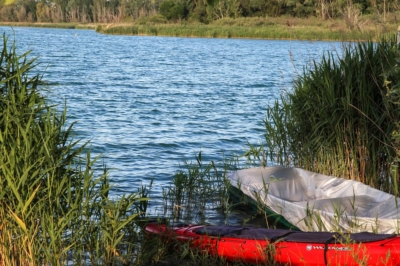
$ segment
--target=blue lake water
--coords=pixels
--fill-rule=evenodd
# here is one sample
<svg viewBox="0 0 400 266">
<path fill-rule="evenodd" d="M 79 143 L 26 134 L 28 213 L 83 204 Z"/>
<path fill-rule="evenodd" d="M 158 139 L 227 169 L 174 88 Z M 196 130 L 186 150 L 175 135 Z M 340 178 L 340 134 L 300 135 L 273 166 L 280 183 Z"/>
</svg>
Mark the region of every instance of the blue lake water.
<svg viewBox="0 0 400 266">
<path fill-rule="evenodd" d="M 76 122 L 75 129 L 76 139 L 90 140 L 94 154 L 102 153 L 104 162 L 110 170 L 110 176 L 122 192 L 135 192 L 139 186 L 154 178 L 153 198 L 160 197 L 161 187 L 166 186 L 185 159 L 191 161 L 201 151 L 205 161 L 221 161 L 225 157 L 242 154 L 246 149 L 247 142 L 257 145 L 263 141 L 263 120 L 266 114 L 266 107 L 292 88 L 292 80 L 312 60 L 319 60 L 325 51 L 338 49 L 341 43 L 275 40 L 221 39 L 101 35 L 91 30 L 79 30 L 0 27 L 12 41 L 15 37 L 18 52 L 30 50 L 40 63 L 36 70 L 43 74 L 43 79 L 49 82 L 51 91 L 49 95 L 51 101 L 61 106 L 67 102 L 68 122 Z"/>
</svg>

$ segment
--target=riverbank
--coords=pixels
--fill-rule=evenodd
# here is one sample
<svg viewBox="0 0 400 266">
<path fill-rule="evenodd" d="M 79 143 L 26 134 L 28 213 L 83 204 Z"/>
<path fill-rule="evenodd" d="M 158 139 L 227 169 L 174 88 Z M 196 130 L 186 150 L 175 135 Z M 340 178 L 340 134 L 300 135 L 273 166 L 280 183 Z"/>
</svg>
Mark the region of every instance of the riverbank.
<svg viewBox="0 0 400 266">
<path fill-rule="evenodd" d="M 0 22 L 0 26 L 21 27 L 27 27 L 46 28 L 50 28 L 71 29 L 91 29 L 95 30 L 96 28 L 99 24 L 91 23 L 45 23 L 39 22 L 35 23 L 21 22 Z"/>
<path fill-rule="evenodd" d="M 191 23 L 186 22 L 176 23 L 168 23 L 158 15 L 157 16 L 149 17 L 136 21 L 110 24 L 92 23 L 30 23 L 8 22 L 0 22 L 0 26 L 61 28 L 72 29 L 92 29 L 103 34 L 128 35 L 163 36 L 186 37 L 223 38 L 275 39 L 281 39 L 290 40 L 290 39 L 315 41 L 320 40 L 342 41 L 357 40 L 361 41 L 370 39 L 377 40 L 382 35 L 389 33 L 393 33 L 397 30 L 398 24 L 395 17 L 388 17 L 384 24 L 378 17 L 368 16 L 364 16 L 360 19 L 356 21 L 351 21 L 347 19 L 335 20 L 323 20 L 316 18 L 310 18 L 304 19 L 288 17 L 270 18 L 242 18 L 234 19 L 228 18 L 215 21 L 211 24 Z"/>
</svg>

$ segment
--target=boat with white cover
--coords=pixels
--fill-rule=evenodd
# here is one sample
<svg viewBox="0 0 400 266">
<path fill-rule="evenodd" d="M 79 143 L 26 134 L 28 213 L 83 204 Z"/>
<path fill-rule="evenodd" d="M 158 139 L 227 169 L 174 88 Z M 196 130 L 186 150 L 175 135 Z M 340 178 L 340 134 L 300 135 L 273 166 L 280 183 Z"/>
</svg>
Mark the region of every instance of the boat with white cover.
<svg viewBox="0 0 400 266">
<path fill-rule="evenodd" d="M 259 204 L 264 206 L 273 213 L 281 216 L 293 226 L 303 231 L 360 232 L 369 232 L 385 234 L 398 233 L 400 228 L 399 198 L 357 181 L 319 174 L 299 168 L 271 167 L 258 167 L 234 171 L 227 174 L 231 187 L 231 192 L 237 196 L 242 194 L 253 204 Z"/>
</svg>

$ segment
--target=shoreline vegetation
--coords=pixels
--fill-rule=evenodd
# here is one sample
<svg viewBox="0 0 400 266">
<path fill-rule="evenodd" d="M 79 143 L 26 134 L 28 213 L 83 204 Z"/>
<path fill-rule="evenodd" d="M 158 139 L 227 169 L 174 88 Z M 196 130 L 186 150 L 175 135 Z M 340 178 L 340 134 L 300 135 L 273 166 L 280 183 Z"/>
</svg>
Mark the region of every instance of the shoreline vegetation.
<svg viewBox="0 0 400 266">
<path fill-rule="evenodd" d="M 30 59 L 29 52 L 17 55 L 15 43 L 10 45 L 4 33 L 0 59 L 0 128 L 0 182 L 2 189 L 0 196 L 0 265 L 209 265 L 227 265 L 226 262 L 207 254 L 194 251 L 186 244 L 169 247 L 160 239 L 149 239 L 143 232 L 143 225 L 149 217 L 147 212 L 152 184 L 144 185 L 135 193 L 112 197 L 113 188 L 108 169 L 96 158 L 91 158 L 89 145 L 73 138 L 73 124 L 66 128 L 67 107 L 60 113 L 42 94 L 43 84 L 42 75 L 36 72 L 37 59 Z M 250 145 L 244 156 L 248 162 L 240 167 L 265 166 L 267 161 L 274 165 L 294 166 L 324 174 L 357 180 L 398 196 L 400 179 L 400 108 L 400 68 L 398 64 L 400 57 L 400 48 L 395 35 L 379 38 L 398 29 L 396 17 L 381 24 L 374 22 L 355 25 L 340 21 L 301 20 L 290 18 L 280 18 L 273 24 L 266 19 L 242 19 L 222 19 L 209 24 L 179 24 L 157 23 L 157 16 L 134 23 L 123 24 L 92 24 L 0 23 L 4 26 L 49 27 L 77 29 L 91 29 L 108 34 L 133 34 L 197 37 L 293 39 L 300 40 L 358 40 L 355 44 L 345 46 L 341 58 L 334 53 L 325 54 L 320 63 L 314 62 L 293 82 L 293 90 L 267 109 L 265 124 L 265 143 L 256 148 Z M 239 168 L 238 157 L 218 164 L 203 161 L 200 152 L 194 163 L 186 163 L 175 175 L 169 186 L 161 191 L 167 221 L 206 222 L 208 210 L 217 211 L 228 218 L 242 202 L 231 202 L 229 195 L 229 185 L 224 178 L 227 171 Z M 272 34 L 255 36 L 250 28 L 267 29 Z M 265 210 L 259 207 L 255 216 L 269 218 Z M 223 34 L 214 31 L 218 28 L 231 29 Z M 240 34 L 239 29 L 246 29 L 249 35 Z M 316 29 L 312 38 L 305 33 L 311 31 Z M 179 32 L 173 32 L 174 27 L 179 27 Z M 246 265 L 240 262 L 229 265 Z M 191 28 L 202 28 L 197 32 Z M 185 27 L 193 30 L 185 32 Z"/>
<path fill-rule="evenodd" d="M 299 18 L 291 17 L 263 18 L 259 17 L 247 18 L 225 18 L 214 21 L 208 24 L 198 23 L 191 23 L 184 21 L 177 23 L 168 23 L 162 16 L 158 15 L 150 16 L 127 23 L 53 23 L 31 22 L 0 22 L 0 26 L 23 27 L 59 28 L 70 29 L 92 29 L 101 34 L 120 35 L 157 36 L 182 37 L 221 38 L 239 38 L 254 39 L 287 40 L 330 41 L 363 41 L 372 40 L 377 41 L 383 36 L 389 33 L 395 33 L 400 25 L 395 14 L 393 14 L 383 23 L 377 21 L 371 17 L 366 16 L 355 24 L 343 19 L 322 20 L 317 18 Z"/>
</svg>

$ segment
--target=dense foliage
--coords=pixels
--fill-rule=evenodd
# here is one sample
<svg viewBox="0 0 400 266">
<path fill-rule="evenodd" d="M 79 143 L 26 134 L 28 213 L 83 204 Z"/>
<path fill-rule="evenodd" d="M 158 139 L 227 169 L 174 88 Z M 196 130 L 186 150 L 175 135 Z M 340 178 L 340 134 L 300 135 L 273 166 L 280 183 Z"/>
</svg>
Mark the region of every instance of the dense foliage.
<svg viewBox="0 0 400 266">
<path fill-rule="evenodd" d="M 373 14 L 380 18 L 380 22 L 385 22 L 387 13 L 392 13 L 398 11 L 398 2 L 393 0 L 356 0 L 350 1 L 336 0 L 332 1 L 322 0 L 130 0 L 126 1 L 116 0 L 56 0 L 50 1 L 38 0 L 6 0 L 0 8 L 0 22 L 49 22 L 58 23 L 62 22 L 99 23 L 113 23 L 136 20 L 136 19 L 159 14 L 172 21 L 182 20 L 197 21 L 206 23 L 223 18 L 254 17 L 278 17 L 282 16 L 301 17 L 317 17 L 324 20 L 329 19 L 342 18 L 354 24 L 358 21 L 361 15 Z"/>
<path fill-rule="evenodd" d="M 43 89 L 44 85 L 40 75 L 32 73 L 36 65 L 35 59 L 29 59 L 29 52 L 18 56 L 15 45 L 8 47 L 7 39 L 4 35 L 0 57 L 0 240 L 0 265 L 64 265 L 68 262 L 78 265 L 86 264 L 89 260 L 91 265 L 112 265 L 123 262 L 128 263 L 135 259 L 133 255 L 137 250 L 137 227 L 133 222 L 139 216 L 141 199 L 136 194 L 126 195 L 117 200 L 112 200 L 109 194 L 111 188 L 106 169 L 99 166 L 95 159 L 90 159 L 90 152 L 86 149 L 86 145 L 73 140 L 72 132 L 73 124 L 65 128 L 66 112 L 60 113 L 52 106 L 47 103 Z"/>
<path fill-rule="evenodd" d="M 315 62 L 302 73 L 294 82 L 294 89 L 269 108 L 265 122 L 266 130 L 265 138 L 271 159 L 282 165 L 293 165 L 313 171 L 357 180 L 392 193 L 398 194 L 398 182 L 397 163 L 399 154 L 398 133 L 398 122 L 400 117 L 398 95 L 400 50 L 395 38 L 385 38 L 378 42 L 361 42 L 347 45 L 342 53 L 328 52 L 320 62 Z"/>
</svg>

